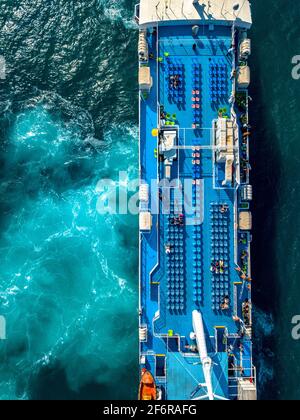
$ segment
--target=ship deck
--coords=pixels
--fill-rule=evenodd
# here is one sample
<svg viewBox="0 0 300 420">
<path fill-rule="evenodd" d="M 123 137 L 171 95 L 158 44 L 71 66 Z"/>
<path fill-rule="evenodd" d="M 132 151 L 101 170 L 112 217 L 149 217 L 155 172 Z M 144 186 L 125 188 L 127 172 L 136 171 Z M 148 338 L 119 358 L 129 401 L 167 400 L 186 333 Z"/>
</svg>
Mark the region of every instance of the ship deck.
<svg viewBox="0 0 300 420">
<path fill-rule="evenodd" d="M 157 159 L 157 138 L 153 136 L 152 130 L 158 127 L 162 107 L 167 117 L 167 127 L 178 130 L 178 155 L 172 166 L 171 177 L 174 184 L 192 181 L 194 195 L 201 198 L 197 213 L 197 222 L 184 213 L 185 225 L 173 226 L 172 221 L 180 201 L 173 186 L 161 187 L 161 194 L 169 187 L 171 200 L 171 214 L 163 214 L 161 201 L 152 194 L 150 204 L 154 208 L 154 201 L 160 210 L 157 215 L 153 214 L 153 224 L 150 232 L 141 232 L 141 265 L 140 269 L 141 287 L 141 325 L 147 326 L 148 335 L 146 341 L 141 343 L 141 354 L 146 356 L 147 366 L 154 373 L 158 384 L 162 384 L 169 399 L 187 399 L 201 395 L 203 391 L 197 387 L 204 379 L 198 356 L 186 347 L 194 344 L 190 337 L 192 326 L 192 311 L 196 309 L 202 312 L 209 352 L 214 362 L 213 382 L 216 394 L 228 399 L 236 390 L 234 381 L 231 391 L 228 387 L 228 348 L 244 375 L 251 375 L 251 344 L 241 352 L 240 347 L 239 325 L 233 320 L 233 316 L 242 317 L 242 303 L 248 296 L 249 292 L 236 270 L 242 247 L 248 248 L 248 242 L 238 244 L 236 227 L 238 204 L 236 188 L 223 187 L 224 166 L 216 164 L 212 136 L 212 124 L 217 118 L 220 107 L 230 116 L 230 106 L 232 59 L 228 52 L 232 43 L 231 27 L 215 27 L 212 31 L 204 25 L 196 38 L 192 35 L 191 26 L 166 26 L 157 28 L 157 35 L 148 35 L 151 57 L 150 64 L 153 86 L 148 96 L 141 99 L 140 108 L 140 165 L 141 179 L 148 184 L 164 178 L 163 170 Z M 224 261 L 224 272 L 216 274 L 211 271 L 211 262 Z M 180 76 L 179 89 L 170 89 L 170 79 L 175 74 Z M 221 310 L 220 305 L 227 296 L 230 303 L 228 310 Z M 229 339 L 225 346 L 223 341 L 224 330 L 228 332 Z M 173 246 L 169 255 L 165 251 L 166 244 Z M 225 213 L 219 212 L 222 206 L 229 208 Z M 216 67 L 221 70 L 215 74 Z"/>
</svg>

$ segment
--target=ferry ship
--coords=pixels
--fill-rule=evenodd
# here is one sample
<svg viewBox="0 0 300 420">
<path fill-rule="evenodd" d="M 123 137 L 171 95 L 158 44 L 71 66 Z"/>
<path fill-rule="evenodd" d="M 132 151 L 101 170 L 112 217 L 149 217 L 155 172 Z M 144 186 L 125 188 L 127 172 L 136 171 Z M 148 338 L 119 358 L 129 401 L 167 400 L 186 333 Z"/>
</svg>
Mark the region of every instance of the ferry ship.
<svg viewBox="0 0 300 420">
<path fill-rule="evenodd" d="M 252 187 L 250 183 L 249 144 L 251 130 L 248 114 L 250 75 L 248 60 L 251 53 L 251 41 L 247 34 L 252 24 L 250 2 L 245 0 L 141 0 L 135 9 L 135 18 L 139 26 L 138 56 L 139 60 L 140 170 L 140 234 L 140 259 L 139 348 L 140 381 L 139 400 L 257 400 L 256 371 L 252 360 L 251 241 L 252 217 L 251 213 Z"/>
</svg>

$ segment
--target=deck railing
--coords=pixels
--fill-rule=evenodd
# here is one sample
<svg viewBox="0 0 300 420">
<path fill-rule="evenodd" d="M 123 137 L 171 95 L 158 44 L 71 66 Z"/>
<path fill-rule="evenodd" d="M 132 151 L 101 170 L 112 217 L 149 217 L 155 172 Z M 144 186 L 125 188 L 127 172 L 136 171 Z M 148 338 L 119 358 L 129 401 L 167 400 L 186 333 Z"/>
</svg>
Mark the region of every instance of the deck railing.
<svg viewBox="0 0 300 420">
<path fill-rule="evenodd" d="M 252 364 L 251 369 L 252 372 L 251 376 L 247 377 L 243 376 L 241 372 L 241 368 L 240 367 L 230 368 L 229 371 L 228 386 L 229 398 L 232 399 L 238 399 L 239 395 L 238 394 L 238 381 L 242 379 L 247 380 L 255 385 L 256 385 L 257 381 L 256 368 Z"/>
<path fill-rule="evenodd" d="M 140 10 L 140 4 L 136 4 L 135 7 L 135 12 L 134 12 L 135 14 L 134 18 L 137 23 L 139 24 Z"/>
</svg>

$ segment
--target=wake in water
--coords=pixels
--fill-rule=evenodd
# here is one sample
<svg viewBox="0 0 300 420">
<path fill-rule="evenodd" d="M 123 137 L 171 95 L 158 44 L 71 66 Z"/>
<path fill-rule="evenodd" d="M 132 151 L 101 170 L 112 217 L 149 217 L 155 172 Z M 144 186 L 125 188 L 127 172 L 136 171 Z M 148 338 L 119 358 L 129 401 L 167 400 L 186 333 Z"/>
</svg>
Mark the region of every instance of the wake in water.
<svg viewBox="0 0 300 420">
<path fill-rule="evenodd" d="M 130 28 L 137 29 L 137 25 L 135 23 L 133 19 L 133 5 L 132 1 L 128 0 L 98 0 L 98 3 L 101 9 L 102 8 L 104 12 L 104 16 L 114 22 L 118 21 L 125 25 L 125 27 Z"/>
<path fill-rule="evenodd" d="M 267 387 L 272 388 L 272 383 L 275 376 L 275 371 L 274 367 L 275 355 L 272 349 L 274 348 L 274 321 L 271 314 L 268 314 L 259 309 L 254 307 L 253 315 L 254 321 L 254 340 L 255 356 L 254 363 L 256 367 L 257 375 L 258 389 L 261 394 L 267 393 Z"/>
<path fill-rule="evenodd" d="M 126 216 L 100 215 L 97 211 L 97 183 L 102 177 L 118 178 L 119 170 L 129 170 L 129 179 L 137 177 L 137 104 L 135 46 L 137 31 L 131 22 L 134 1 L 71 0 L 35 1 L 21 0 L 14 2 L 3 0 L 1 4 L 0 25 L 0 54 L 5 54 L 7 68 L 6 81 L 0 85 L 0 211 L 0 245 L 1 259 L 0 282 L 0 314 L 7 317 L 7 341 L 0 344 L 0 399 L 31 398 L 120 398 L 135 398 L 137 378 L 132 374 L 127 388 L 119 395 L 113 380 L 127 380 L 128 369 L 137 372 L 137 306 L 138 226 L 136 217 Z"/>
<path fill-rule="evenodd" d="M 75 393 L 91 383 L 110 385 L 130 363 L 134 363 L 136 355 L 131 351 L 136 329 L 134 314 L 137 308 L 136 273 L 137 260 L 136 237 L 131 233 L 137 230 L 136 218 L 128 216 L 99 215 L 96 210 L 97 198 L 96 185 L 100 178 L 109 176 L 113 179 L 121 169 L 126 170 L 132 159 L 137 159 L 136 129 L 115 127 L 104 135 L 105 146 L 94 143 L 91 147 L 93 127 L 89 125 L 89 116 L 80 115 L 78 120 L 71 117 L 63 119 L 65 111 L 62 107 L 58 113 L 52 115 L 53 103 L 31 105 L 16 116 L 9 116 L 13 121 L 6 146 L 5 170 L 1 178 L 1 205 L 3 210 L 0 249 L 2 260 L 0 279 L 0 293 L 1 313 L 6 316 L 8 341 L 1 350 L 0 385 L 1 398 L 34 398 L 34 388 L 43 389 L 43 384 L 35 385 L 44 368 L 62 371 L 68 388 Z M 136 168 L 132 167 L 128 177 L 137 177 Z M 87 139 L 82 135 L 83 131 L 91 133 Z"/>
</svg>

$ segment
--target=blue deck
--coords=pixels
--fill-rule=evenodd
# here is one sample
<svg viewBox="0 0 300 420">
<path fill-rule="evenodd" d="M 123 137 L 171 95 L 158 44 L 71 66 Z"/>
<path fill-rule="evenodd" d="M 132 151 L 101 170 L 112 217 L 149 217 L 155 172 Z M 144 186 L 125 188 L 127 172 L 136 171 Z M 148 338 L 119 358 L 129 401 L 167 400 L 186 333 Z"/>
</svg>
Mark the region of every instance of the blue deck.
<svg viewBox="0 0 300 420">
<path fill-rule="evenodd" d="M 242 282 L 236 269 L 242 245 L 248 251 L 248 237 L 236 248 L 236 238 L 235 215 L 239 201 L 237 189 L 232 187 L 223 188 L 221 182 L 224 176 L 224 167 L 216 165 L 212 143 L 212 123 L 217 119 L 220 107 L 229 115 L 230 111 L 229 97 L 232 89 L 232 59 L 227 54 L 232 42 L 231 28 L 216 28 L 211 32 L 205 26 L 197 37 L 192 37 L 191 26 L 173 27 L 159 27 L 156 35 L 148 34 L 151 59 L 149 63 L 153 82 L 150 94 L 141 98 L 140 166 L 142 181 L 150 185 L 153 180 L 163 179 L 163 167 L 157 158 L 158 140 L 152 134 L 152 130 L 158 127 L 161 109 L 168 115 L 166 126 L 178 130 L 178 157 L 172 166 L 172 180 L 179 182 L 191 181 L 193 185 L 193 200 L 197 198 L 196 223 L 192 222 L 191 216 L 184 212 L 184 225 L 176 225 L 172 223 L 177 214 L 178 198 L 175 187 L 170 189 L 171 214 L 163 214 L 161 201 L 152 193 L 150 206 L 158 201 L 160 210 L 158 215 L 153 214 L 152 232 L 141 233 L 141 325 L 147 326 L 148 334 L 147 341 L 141 342 L 141 355 L 146 356 L 146 367 L 153 372 L 167 399 L 190 399 L 201 395 L 202 390 L 197 386 L 204 382 L 199 356 L 188 347 L 196 344 L 190 338 L 192 327 L 192 312 L 195 308 L 202 313 L 208 346 L 208 351 L 214 362 L 213 381 L 215 393 L 229 399 L 236 391 L 236 383 L 227 376 L 231 356 L 241 368 L 239 375 L 234 370 L 234 377 L 241 375 L 251 376 L 251 342 L 244 343 L 239 330 L 241 325 L 234 320 L 233 316 L 242 317 L 242 302 L 249 297 L 249 288 Z M 158 372 L 156 355 L 165 358 L 166 368 L 163 373 Z M 224 269 L 217 273 L 211 272 L 211 263 L 224 261 Z M 220 310 L 225 297 L 229 299 L 229 310 Z M 178 87 L 172 87 L 169 82 L 176 75 L 179 79 Z M 222 205 L 229 207 L 225 213 L 219 212 Z M 168 255 L 165 250 L 166 244 L 171 245 L 171 251 Z M 229 334 L 224 344 L 224 330 Z M 160 193 L 166 192 L 162 186 Z"/>
</svg>

